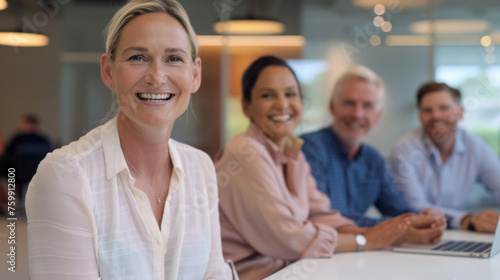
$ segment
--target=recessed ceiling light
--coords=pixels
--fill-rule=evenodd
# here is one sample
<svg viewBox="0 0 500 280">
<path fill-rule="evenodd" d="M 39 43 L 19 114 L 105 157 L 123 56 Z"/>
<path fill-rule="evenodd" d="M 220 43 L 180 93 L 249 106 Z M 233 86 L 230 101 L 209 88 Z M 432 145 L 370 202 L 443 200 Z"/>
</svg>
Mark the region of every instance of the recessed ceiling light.
<svg viewBox="0 0 500 280">
<path fill-rule="evenodd" d="M 383 17 L 381 16 L 376 16 L 373 21 L 373 24 L 377 27 L 381 27 L 383 25 L 385 21 Z"/>
<path fill-rule="evenodd" d="M 381 28 L 382 30 L 382 31 L 386 32 L 390 32 L 392 30 L 392 26 L 391 22 L 388 21 L 384 22 L 384 23 Z"/>
<path fill-rule="evenodd" d="M 381 44 L 381 40 L 380 36 L 376 35 L 372 35 L 374 36 L 371 36 L 370 41 L 371 45 L 374 46 L 379 46 Z"/>
<path fill-rule="evenodd" d="M 477 34 L 487 32 L 490 28 L 490 22 L 483 20 L 437 20 L 433 22 L 426 20 L 413 23 L 410 27 L 411 32 L 417 34 L 431 34 L 433 29 L 435 30 L 435 34 L 443 35 L 444 34 Z"/>
<path fill-rule="evenodd" d="M 490 36 L 483 36 L 480 41 L 481 45 L 485 47 L 489 46 L 490 44 L 491 46 L 492 40 Z"/>
<path fill-rule="evenodd" d="M 381 4 L 377 4 L 374 8 L 374 13 L 377 15 L 382 15 L 384 14 L 386 10 L 385 6 Z"/>
</svg>

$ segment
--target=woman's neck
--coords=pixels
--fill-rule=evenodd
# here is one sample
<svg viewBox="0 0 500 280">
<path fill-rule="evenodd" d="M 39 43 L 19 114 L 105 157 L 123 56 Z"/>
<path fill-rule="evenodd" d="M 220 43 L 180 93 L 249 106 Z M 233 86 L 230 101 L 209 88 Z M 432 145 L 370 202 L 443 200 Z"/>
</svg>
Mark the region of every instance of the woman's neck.
<svg viewBox="0 0 500 280">
<path fill-rule="evenodd" d="M 173 125 L 165 128 L 149 127 L 134 122 L 123 115 L 119 115 L 117 119 L 117 126 L 122 150 L 127 161 L 131 163 L 146 176 L 157 174 L 158 171 L 164 170 L 169 167 L 170 161 L 168 143 Z"/>
</svg>

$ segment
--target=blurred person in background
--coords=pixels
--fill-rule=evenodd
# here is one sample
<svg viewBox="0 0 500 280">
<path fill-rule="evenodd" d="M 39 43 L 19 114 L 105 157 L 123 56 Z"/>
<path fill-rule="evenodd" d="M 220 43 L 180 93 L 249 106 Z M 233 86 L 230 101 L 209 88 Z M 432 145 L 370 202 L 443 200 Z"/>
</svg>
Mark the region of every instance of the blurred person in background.
<svg viewBox="0 0 500 280">
<path fill-rule="evenodd" d="M 28 184 L 36 172 L 39 164 L 45 157 L 49 153 L 52 151 L 52 146 L 48 138 L 39 132 L 39 121 L 38 117 L 32 114 L 26 114 L 20 119 L 18 131 L 5 147 L 5 160 L 2 172 L 7 172 L 6 168 L 14 168 L 16 175 L 16 194 L 18 203 L 22 203 L 24 200 L 24 194 Z"/>
<path fill-rule="evenodd" d="M 497 201 L 500 202 L 500 160 L 492 148 L 485 142 L 477 136 L 470 133 L 457 125 L 463 117 L 464 109 L 461 103 L 461 95 L 460 91 L 444 83 L 430 82 L 421 86 L 416 95 L 421 127 L 412 131 L 398 141 L 391 153 L 391 170 L 397 186 L 403 193 L 414 210 L 419 211 L 428 207 L 433 207 L 442 211 L 449 217 L 449 227 L 484 232 L 495 232 L 499 217 L 499 212 L 492 209 L 487 209 L 478 213 L 471 213 L 464 210 L 476 183 L 484 185 Z"/>
<path fill-rule="evenodd" d="M 309 133 L 301 136 L 304 141 L 302 148 L 319 188 L 330 198 L 331 208 L 339 211 L 348 218 L 353 220 L 360 226 L 369 227 L 402 214 L 414 212 L 404 197 L 395 186 L 388 172 L 383 158 L 375 148 L 362 142 L 365 136 L 379 123 L 382 116 L 385 93 L 385 87 L 380 77 L 367 67 L 359 65 L 349 69 L 339 78 L 334 87 L 329 104 L 330 112 L 334 120 L 332 125 L 315 132 Z M 432 242 L 439 238 L 444 228 L 444 223 L 442 228 L 435 228 L 419 229 L 411 226 L 406 234 L 416 237 L 411 241 L 422 243 Z M 431 209 L 427 209 L 414 218 L 428 219 L 434 216 L 437 222 L 445 217 L 442 212 Z M 373 204 L 381 214 L 381 217 L 367 217 L 366 212 Z"/>
<path fill-rule="evenodd" d="M 329 200 L 317 187 L 309 166 L 301 150 L 302 141 L 293 135 L 293 131 L 300 124 L 303 107 L 302 96 L 298 80 L 286 62 L 279 58 L 271 56 L 265 56 L 254 61 L 244 72 L 242 83 L 243 92 L 242 105 L 244 113 L 251 121 L 246 133 L 234 137 L 216 157 L 215 164 L 219 184 L 221 231 L 224 256 L 234 261 L 241 279 L 261 279 L 301 258 L 314 258 L 331 257 L 334 252 L 376 250 L 391 244 L 408 241 L 406 232 L 415 215 L 411 213 L 401 215 L 370 228 L 360 228 L 352 221 L 342 216 L 340 212 L 331 209 Z M 433 219 L 422 222 L 421 226 L 426 227 L 434 223 Z"/>
</svg>

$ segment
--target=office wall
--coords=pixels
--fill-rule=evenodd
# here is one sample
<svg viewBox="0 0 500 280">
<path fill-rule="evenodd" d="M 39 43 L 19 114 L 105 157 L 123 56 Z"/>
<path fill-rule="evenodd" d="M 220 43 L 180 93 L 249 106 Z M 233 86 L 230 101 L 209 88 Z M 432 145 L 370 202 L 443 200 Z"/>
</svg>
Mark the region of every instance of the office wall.
<svg viewBox="0 0 500 280">
<path fill-rule="evenodd" d="M 61 23 L 59 17 L 49 17 L 45 24 L 36 25 L 39 30 L 49 36 L 51 40 L 49 46 L 37 48 L 16 48 L 5 46 L 0 46 L 0 129 L 7 141 L 17 129 L 19 119 L 26 113 L 33 113 L 39 116 L 41 123 L 41 130 L 49 136 L 53 142 L 57 141 L 60 130 L 59 125 L 60 116 L 59 109 L 59 82 L 60 72 L 59 55 L 61 48 Z M 23 16 L 32 22 L 34 12 L 30 11 Z M 14 21 L 22 20 L 20 15 L 9 18 Z M 41 20 L 36 22 L 43 23 Z"/>
</svg>

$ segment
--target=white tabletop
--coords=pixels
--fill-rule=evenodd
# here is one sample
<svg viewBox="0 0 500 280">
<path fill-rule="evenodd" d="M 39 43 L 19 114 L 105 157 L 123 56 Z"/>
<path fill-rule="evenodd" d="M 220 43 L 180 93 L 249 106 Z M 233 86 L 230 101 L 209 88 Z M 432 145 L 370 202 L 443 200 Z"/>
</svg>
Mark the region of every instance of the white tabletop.
<svg viewBox="0 0 500 280">
<path fill-rule="evenodd" d="M 488 259 L 410 254 L 393 252 L 389 250 L 378 251 L 343 253 L 335 254 L 332 258 L 314 259 L 302 259 L 266 278 L 266 280 L 303 280 L 307 279 L 316 280 L 326 279 L 331 280 L 358 280 L 363 279 L 378 280 L 402 280 L 473 280 L 477 279 L 484 280 L 500 280 L 500 254 Z M 482 241 L 492 242 L 494 234 L 484 234 L 455 230 L 447 230 L 442 239 Z"/>
</svg>

